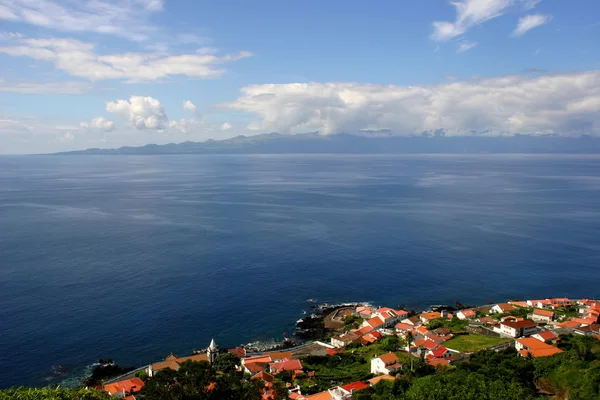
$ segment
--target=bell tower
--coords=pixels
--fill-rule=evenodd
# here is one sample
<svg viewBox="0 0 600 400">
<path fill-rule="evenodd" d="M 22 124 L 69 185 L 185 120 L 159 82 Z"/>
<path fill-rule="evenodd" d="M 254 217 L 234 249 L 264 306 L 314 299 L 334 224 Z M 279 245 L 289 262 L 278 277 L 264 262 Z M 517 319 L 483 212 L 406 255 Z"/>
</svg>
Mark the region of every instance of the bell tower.
<svg viewBox="0 0 600 400">
<path fill-rule="evenodd" d="M 209 363 L 213 364 L 216 360 L 219 351 L 214 339 L 211 339 L 210 345 L 209 346 L 207 350 L 207 355 Z"/>
</svg>

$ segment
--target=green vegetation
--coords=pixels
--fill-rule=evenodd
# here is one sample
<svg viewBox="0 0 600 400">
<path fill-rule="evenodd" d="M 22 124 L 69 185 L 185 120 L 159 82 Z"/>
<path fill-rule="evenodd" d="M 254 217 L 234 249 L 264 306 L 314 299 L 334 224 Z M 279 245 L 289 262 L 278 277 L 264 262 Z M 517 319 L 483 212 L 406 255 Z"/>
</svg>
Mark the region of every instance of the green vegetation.
<svg viewBox="0 0 600 400">
<path fill-rule="evenodd" d="M 576 306 L 572 306 L 564 307 L 565 306 L 552 310 L 555 314 L 571 318 L 576 317 L 579 315 L 578 310 Z"/>
<path fill-rule="evenodd" d="M 111 398 L 107 393 L 95 390 L 73 389 L 35 388 L 12 388 L 4 391 L 0 391 L 0 400 L 70 400 L 74 399 L 81 400 L 110 400 Z"/>
<path fill-rule="evenodd" d="M 427 330 L 432 330 L 443 327 L 451 330 L 451 332 L 459 332 L 464 331 L 469 324 L 469 320 L 461 320 L 455 317 L 451 320 L 443 319 L 437 319 L 430 322 L 427 326 Z"/>
<path fill-rule="evenodd" d="M 370 378 L 370 358 L 368 362 L 362 354 L 343 353 L 331 357 L 323 356 L 308 356 L 302 360 L 304 368 L 311 371 L 315 371 L 315 376 L 308 385 L 300 385 L 310 393 L 314 393 L 325 390 L 335 385 L 341 385 L 351 382 Z"/>
<path fill-rule="evenodd" d="M 457 335 L 443 344 L 448 348 L 462 352 L 471 352 L 480 350 L 510 341 L 511 339 L 486 337 L 473 334 L 469 334 L 465 335 Z"/>
<path fill-rule="evenodd" d="M 486 350 L 474 353 L 470 360 L 436 370 L 419 358 L 412 358 L 412 369 L 407 355 L 398 352 L 404 367 L 394 381 L 382 381 L 374 387 L 353 394 L 353 400 L 530 400 L 549 398 L 557 400 L 600 400 L 600 341 L 590 337 L 580 336 L 561 336 L 559 347 L 565 351 L 554 356 L 537 358 L 521 357 L 513 347 L 500 352 Z M 234 359 L 229 356 L 218 358 L 226 371 L 219 371 L 207 362 L 184 362 L 178 371 L 162 370 L 148 380 L 139 397 L 146 400 L 261 400 L 262 383 L 229 368 Z M 310 356 L 303 359 L 305 371 L 316 371 L 297 380 L 305 395 L 325 390 L 333 386 L 368 379 L 370 375 L 369 361 L 372 354 L 384 352 L 382 347 L 393 344 L 393 340 L 385 344 L 380 343 L 330 357 Z M 93 390 L 15 388 L 0 392 L 0 400 L 18 399 L 30 400 L 109 400 L 109 395 Z M 288 397 L 283 381 L 290 382 L 292 374 L 279 374 L 272 390 L 276 393 L 275 400 L 282 400 Z M 474 335 L 456 337 L 464 339 Z"/>
<path fill-rule="evenodd" d="M 581 336 L 562 336 L 561 347 L 566 352 L 549 357 L 531 358 L 521 357 L 513 347 L 500 352 L 487 350 L 474 353 L 469 362 L 462 362 L 423 377 L 407 370 L 394 381 L 382 381 L 373 388 L 356 393 L 352 400 L 390 400 L 394 399 L 409 400 L 524 400 L 544 399 L 549 397 L 537 395 L 540 390 L 551 395 L 557 400 L 591 400 L 600 398 L 600 341 L 593 338 Z"/>
<path fill-rule="evenodd" d="M 344 330 L 347 331 L 351 329 L 355 329 L 359 327 L 365 319 L 355 315 L 349 315 L 345 318 L 344 323 Z"/>
</svg>

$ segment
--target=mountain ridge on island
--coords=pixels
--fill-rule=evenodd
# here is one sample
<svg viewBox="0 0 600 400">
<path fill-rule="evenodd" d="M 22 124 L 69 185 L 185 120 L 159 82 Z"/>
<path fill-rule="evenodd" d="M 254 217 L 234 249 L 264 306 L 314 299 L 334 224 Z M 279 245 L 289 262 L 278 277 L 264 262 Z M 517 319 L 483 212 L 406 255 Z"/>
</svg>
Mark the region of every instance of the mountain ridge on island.
<svg viewBox="0 0 600 400">
<path fill-rule="evenodd" d="M 347 154 L 501 154 L 517 153 L 538 154 L 600 154 L 600 138 L 585 135 L 577 137 L 552 135 L 525 134 L 488 136 L 484 134 L 475 134 L 467 136 L 448 136 L 438 131 L 409 136 L 394 135 L 389 130 L 363 131 L 359 134 L 344 134 L 322 135 L 317 132 L 294 134 L 269 133 L 250 136 L 240 135 L 232 138 L 221 140 L 209 139 L 203 142 L 186 141 L 181 143 L 151 144 L 137 147 L 127 146 L 109 149 L 92 148 L 88 149 L 55 153 L 55 155 L 148 155 L 171 154 Z"/>
</svg>

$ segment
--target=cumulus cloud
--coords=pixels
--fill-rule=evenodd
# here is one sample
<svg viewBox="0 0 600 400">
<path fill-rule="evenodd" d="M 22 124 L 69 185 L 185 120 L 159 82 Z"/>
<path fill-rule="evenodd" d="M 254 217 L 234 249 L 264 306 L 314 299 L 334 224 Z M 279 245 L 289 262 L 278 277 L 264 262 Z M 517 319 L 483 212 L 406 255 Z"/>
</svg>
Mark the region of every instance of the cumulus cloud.
<svg viewBox="0 0 600 400">
<path fill-rule="evenodd" d="M 92 119 L 90 123 L 81 123 L 80 126 L 84 128 L 92 128 L 102 130 L 108 132 L 112 131 L 115 129 L 115 125 L 113 121 L 107 119 L 101 116 Z"/>
<path fill-rule="evenodd" d="M 195 113 L 197 109 L 196 105 L 192 102 L 188 100 L 187 100 L 183 102 L 183 106 L 184 110 L 189 111 L 193 113 Z"/>
<path fill-rule="evenodd" d="M 106 106 L 106 111 L 117 115 L 128 120 L 130 126 L 140 130 L 163 130 L 168 124 L 168 118 L 162 105 L 158 100 L 151 97 L 135 96 L 131 96 L 129 100 L 118 100 L 115 102 L 108 102 Z"/>
<path fill-rule="evenodd" d="M 179 75 L 198 78 L 217 78 L 226 71 L 220 65 L 251 56 L 251 53 L 244 51 L 234 54 L 219 56 L 212 54 L 186 54 L 166 55 L 162 53 L 126 53 L 102 55 L 96 54 L 94 44 L 72 39 L 57 38 L 45 39 L 36 39 L 26 38 L 18 40 L 16 44 L 11 46 L 0 46 L 0 53 L 16 56 L 27 57 L 46 62 L 53 63 L 56 68 L 75 76 L 85 78 L 93 81 L 110 79 L 134 82 L 152 81 L 163 78 Z"/>
<path fill-rule="evenodd" d="M 513 32 L 513 36 L 521 36 L 530 30 L 545 24 L 551 21 L 552 17 L 549 15 L 536 14 L 532 14 L 523 17 L 519 19 L 517 26 Z"/>
<path fill-rule="evenodd" d="M 456 8 L 456 18 L 453 22 L 443 21 L 437 21 L 433 23 L 434 31 L 431 36 L 432 39 L 438 41 L 445 41 L 459 36 L 463 34 L 473 27 L 500 16 L 512 7 L 520 5 L 527 9 L 533 8 L 540 1 L 532 0 L 458 0 L 450 3 Z"/>
<path fill-rule="evenodd" d="M 228 122 L 224 122 L 221 126 L 220 128 L 224 131 L 232 129 L 232 125 Z"/>
<path fill-rule="evenodd" d="M 504 134 L 525 133 L 555 133 L 568 135 L 589 134 L 600 135 L 600 70 L 579 73 L 535 76 L 527 75 L 518 75 L 484 79 L 452 82 L 430 86 L 400 86 L 353 83 L 306 83 L 250 85 L 241 89 L 241 96 L 233 102 L 224 105 L 230 109 L 257 114 L 260 119 L 250 123 L 248 129 L 289 133 L 312 131 L 319 131 L 323 134 L 347 132 L 352 133 L 362 129 L 378 129 L 389 128 L 397 134 L 417 134 L 442 128 L 449 135 L 471 134 L 473 130 L 479 132 L 490 131 Z"/>
<path fill-rule="evenodd" d="M 75 139 L 75 135 L 70 132 L 66 132 L 59 138 L 61 141 L 65 141 L 69 142 L 74 140 Z"/>
<path fill-rule="evenodd" d="M 463 40 L 464 41 L 460 41 L 457 47 L 457 53 L 462 53 L 467 51 L 475 47 L 479 43 L 471 41 Z"/>
<path fill-rule="evenodd" d="M 190 122 L 194 122 L 188 120 L 184 118 L 183 118 L 178 121 L 173 120 L 169 121 L 169 128 L 172 128 L 177 130 L 182 133 L 188 133 L 189 126 Z"/>
<path fill-rule="evenodd" d="M 162 10 L 164 5 L 163 0 L 81 0 L 64 2 L 60 3 L 52 0 L 11 0 L 0 5 L 0 20 L 16 21 L 38 26 L 64 31 L 87 32 L 116 35 L 130 40 L 139 41 L 147 39 L 154 28 L 146 23 L 148 17 L 152 14 Z"/>
</svg>

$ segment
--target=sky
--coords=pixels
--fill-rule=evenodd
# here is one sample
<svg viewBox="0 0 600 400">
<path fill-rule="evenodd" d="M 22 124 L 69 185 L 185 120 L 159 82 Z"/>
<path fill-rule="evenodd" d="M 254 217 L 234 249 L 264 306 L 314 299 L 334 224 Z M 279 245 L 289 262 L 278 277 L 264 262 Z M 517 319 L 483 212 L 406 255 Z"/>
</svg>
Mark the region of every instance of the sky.
<svg viewBox="0 0 600 400">
<path fill-rule="evenodd" d="M 318 131 L 322 135 L 388 129 L 399 135 L 416 135 L 442 129 L 446 135 L 558 134 L 567 136 L 600 135 L 600 2 L 596 0 L 385 0 L 374 2 L 349 0 L 259 1 L 229 0 L 0 0 L 0 154 L 44 153 L 97 147 L 106 148 L 225 138 L 273 132 L 289 134 Z"/>
</svg>

